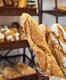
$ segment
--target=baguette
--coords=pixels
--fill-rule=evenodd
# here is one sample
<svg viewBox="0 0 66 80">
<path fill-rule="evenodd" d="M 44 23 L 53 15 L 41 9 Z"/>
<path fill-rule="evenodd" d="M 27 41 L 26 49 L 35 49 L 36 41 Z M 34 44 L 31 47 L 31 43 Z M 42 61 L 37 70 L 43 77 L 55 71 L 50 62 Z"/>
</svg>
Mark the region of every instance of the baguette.
<svg viewBox="0 0 66 80">
<path fill-rule="evenodd" d="M 21 16 L 23 23 L 22 21 L 23 24 L 21 25 L 24 25 L 25 33 L 27 37 L 27 39 L 31 48 L 32 48 L 35 53 L 36 56 L 40 65 L 40 66 L 44 72 L 46 72 L 51 75 L 59 77 L 61 77 L 65 78 L 64 74 L 63 73 L 63 72 L 60 67 L 57 63 L 57 62 L 50 49 L 46 41 L 46 40 L 41 31 L 38 27 L 38 26 L 35 22 L 34 20 L 29 14 L 25 13 Z"/>
<path fill-rule="evenodd" d="M 48 39 L 47 42 L 59 66 L 59 65 L 63 72 L 66 72 L 66 68 L 64 67 L 65 63 L 64 63 L 64 59 L 66 57 L 66 55 L 64 54 L 62 46 L 60 45 L 60 41 L 62 41 L 63 40 L 63 36 L 62 35 L 65 34 L 63 33 L 64 32 L 64 29 L 59 24 L 55 24 L 54 26 L 51 27 L 50 31 L 48 31 L 46 30 L 46 32 L 49 35 L 46 37 Z M 53 29 L 53 28 L 55 28 Z M 56 28 L 57 28 L 57 29 Z M 55 29 L 56 29 L 56 30 Z M 56 32 L 56 33 L 55 33 Z"/>
</svg>

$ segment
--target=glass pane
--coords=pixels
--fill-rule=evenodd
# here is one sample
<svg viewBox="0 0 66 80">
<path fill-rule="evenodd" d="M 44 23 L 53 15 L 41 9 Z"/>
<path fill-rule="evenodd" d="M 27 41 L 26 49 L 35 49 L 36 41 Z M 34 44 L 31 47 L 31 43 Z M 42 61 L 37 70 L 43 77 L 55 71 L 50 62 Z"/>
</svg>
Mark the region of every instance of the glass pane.
<svg viewBox="0 0 66 80">
<path fill-rule="evenodd" d="M 66 27 L 66 16 L 62 17 L 59 17 L 59 24 L 60 24 L 64 27 Z"/>
<path fill-rule="evenodd" d="M 54 16 L 46 14 L 43 14 L 43 20 L 42 20 L 44 25 L 46 25 L 51 26 L 51 25 L 56 23 L 56 18 Z M 51 19 L 51 20 L 50 21 L 50 19 Z"/>
<path fill-rule="evenodd" d="M 43 10 L 49 10 L 55 8 L 55 0 L 43 0 Z"/>
</svg>

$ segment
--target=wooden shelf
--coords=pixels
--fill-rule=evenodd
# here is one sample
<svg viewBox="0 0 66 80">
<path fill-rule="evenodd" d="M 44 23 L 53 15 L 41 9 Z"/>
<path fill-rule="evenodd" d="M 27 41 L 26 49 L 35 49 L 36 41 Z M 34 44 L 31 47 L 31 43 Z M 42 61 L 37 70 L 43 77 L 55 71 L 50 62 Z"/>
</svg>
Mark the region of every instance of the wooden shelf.
<svg viewBox="0 0 66 80">
<path fill-rule="evenodd" d="M 46 13 L 54 16 L 65 16 L 66 15 L 66 11 L 62 11 L 58 9 L 55 9 L 51 10 L 42 10 L 42 13 Z"/>
<path fill-rule="evenodd" d="M 1 7 L 0 10 L 0 16 L 19 16 L 24 12 L 26 12 L 32 15 L 36 15 L 36 8 L 15 8 L 11 7 L 13 8 L 9 7 Z"/>
<path fill-rule="evenodd" d="M 11 49 L 24 48 L 29 47 L 27 40 L 22 40 L 20 41 L 10 42 L 0 43 L 0 50 L 4 50 Z"/>
</svg>

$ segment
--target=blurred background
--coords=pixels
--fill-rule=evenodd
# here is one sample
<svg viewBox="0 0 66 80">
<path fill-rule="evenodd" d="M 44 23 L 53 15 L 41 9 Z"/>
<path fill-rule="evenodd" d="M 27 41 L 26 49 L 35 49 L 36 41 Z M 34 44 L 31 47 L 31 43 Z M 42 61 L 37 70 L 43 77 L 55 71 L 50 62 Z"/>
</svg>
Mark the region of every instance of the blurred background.
<svg viewBox="0 0 66 80">
<path fill-rule="evenodd" d="M 14 21 L 20 22 L 19 21 L 19 17 L 17 16 L 0 16 L 0 24 L 9 24 Z M 50 26 L 55 23 L 56 23 L 56 19 L 55 16 L 54 16 L 47 14 L 44 13 L 43 16 L 43 21 L 42 21 L 44 25 L 46 25 Z M 43 0 L 43 10 L 50 10 L 54 8 L 55 6 L 55 0 Z M 64 17 L 59 17 L 59 24 L 60 24 L 65 27 L 66 25 L 66 16 L 62 16 Z M 65 6 L 66 6 L 66 0 L 57 0 L 58 2 L 58 6 L 61 6 L 59 5 L 63 6 L 62 5 Z M 35 19 L 38 24 L 38 17 L 36 16 L 34 16 Z M 4 18 L 4 19 L 3 20 L 3 18 Z"/>
</svg>

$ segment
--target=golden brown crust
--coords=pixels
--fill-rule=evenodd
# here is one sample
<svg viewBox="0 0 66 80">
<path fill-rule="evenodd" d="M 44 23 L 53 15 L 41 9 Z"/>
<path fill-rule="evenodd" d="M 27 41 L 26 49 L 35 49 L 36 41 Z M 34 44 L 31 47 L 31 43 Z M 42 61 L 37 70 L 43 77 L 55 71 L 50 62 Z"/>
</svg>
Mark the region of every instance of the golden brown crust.
<svg viewBox="0 0 66 80">
<path fill-rule="evenodd" d="M 0 75 L 0 80 L 7 80 L 1 73 Z"/>
<path fill-rule="evenodd" d="M 48 39 L 48 44 L 50 48 L 51 49 L 54 56 L 58 64 L 61 68 L 63 71 L 64 66 L 63 68 L 63 54 L 59 49 L 58 51 L 58 47 L 57 49 L 55 44 L 54 46 L 54 42 L 49 40 Z"/>
<path fill-rule="evenodd" d="M 64 75 L 61 69 L 57 63 L 50 49 L 49 48 L 49 47 L 45 39 L 45 37 L 43 37 L 42 33 L 38 27 L 38 26 L 35 22 L 30 15 L 26 14 L 24 14 L 22 15 L 23 19 L 25 18 L 24 22 L 25 32 L 26 36 L 27 34 L 27 39 L 31 47 L 35 52 L 35 54 L 37 57 L 41 68 L 47 72 L 51 75 L 57 76 L 60 77 L 64 77 Z"/>
<path fill-rule="evenodd" d="M 3 0 L 0 0 L 0 7 L 3 7 L 4 5 Z"/>
<path fill-rule="evenodd" d="M 24 35 L 24 30 L 22 28 L 18 29 L 13 27 L 4 25 L 5 26 L 1 26 L 0 29 L 0 43 L 12 42 L 17 41 L 25 40 L 26 38 L 25 33 Z"/>
<path fill-rule="evenodd" d="M 62 46 L 60 45 L 60 41 L 58 41 L 62 38 L 64 38 L 60 35 L 63 34 L 62 29 L 61 31 L 60 26 L 58 30 L 59 32 L 59 37 L 57 37 L 55 33 L 51 32 L 51 29 L 49 33 L 49 31 L 46 31 L 48 35 L 47 36 L 46 38 L 48 39 L 47 42 L 56 60 L 62 71 L 65 72 L 66 70 L 64 67 L 64 63 L 63 60 L 64 56 L 64 52 L 62 50 Z M 59 26 L 59 25 L 58 24 L 58 26 Z"/>
<path fill-rule="evenodd" d="M 66 7 L 64 6 L 58 6 L 58 9 L 62 11 L 62 12 L 65 11 L 66 11 Z"/>
<path fill-rule="evenodd" d="M 22 63 L 17 63 L 15 66 L 16 68 L 21 74 L 23 76 L 29 75 L 36 74 L 36 71 L 27 65 Z"/>
<path fill-rule="evenodd" d="M 8 79 L 12 79 L 16 78 L 21 77 L 21 75 L 17 70 L 16 72 L 15 68 L 9 67 L 7 66 L 5 67 L 6 66 L 0 68 L 0 70 L 1 74 L 2 73 L 4 77 Z"/>
<path fill-rule="evenodd" d="M 22 63 L 17 63 L 17 64 L 11 67 L 7 66 L 0 67 L 0 80 L 3 79 L 3 80 L 9 79 L 13 79 L 17 78 L 31 75 L 36 74 L 36 71 L 27 65 Z M 4 78 L 5 78 L 6 79 L 4 79 Z"/>
</svg>

